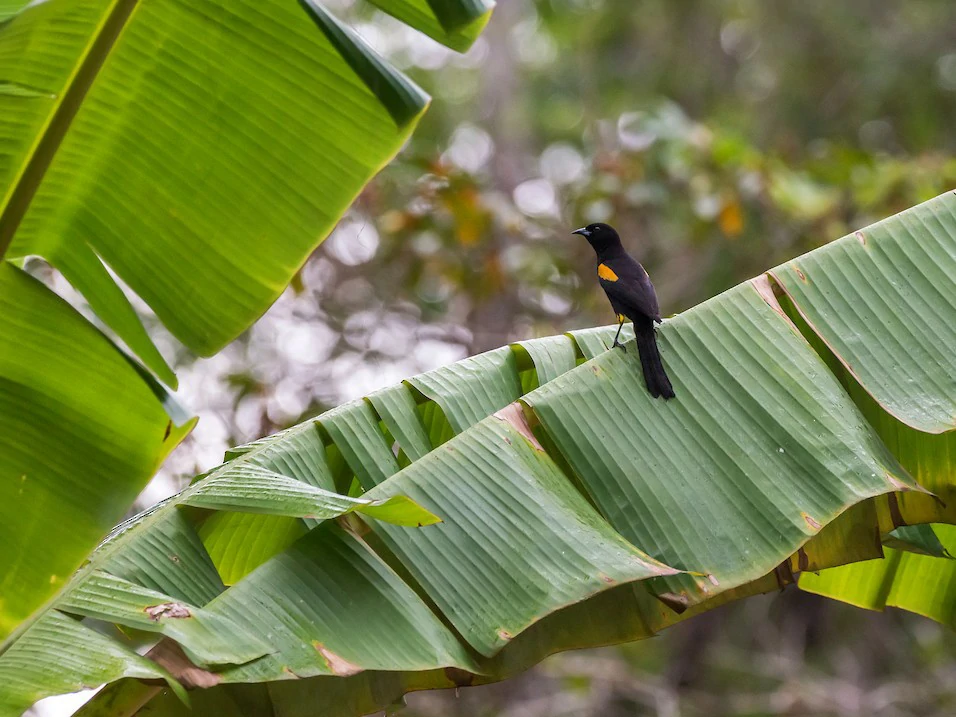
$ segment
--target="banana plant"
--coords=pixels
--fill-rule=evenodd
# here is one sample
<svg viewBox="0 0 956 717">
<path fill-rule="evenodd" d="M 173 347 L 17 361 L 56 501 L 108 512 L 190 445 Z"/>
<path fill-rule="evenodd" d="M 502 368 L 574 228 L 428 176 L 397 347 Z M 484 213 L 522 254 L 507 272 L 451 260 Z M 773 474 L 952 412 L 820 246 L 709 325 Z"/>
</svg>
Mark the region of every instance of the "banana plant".
<svg viewBox="0 0 956 717">
<path fill-rule="evenodd" d="M 956 402 L 956 210 L 956 195 L 948 193 L 789 262 L 664 322 L 658 338 L 678 399 L 656 402 L 645 391 L 636 351 L 607 350 L 616 326 L 583 330 L 506 346 L 404 381 L 227 454 L 225 462 L 179 494 L 116 529 L 52 605 L 0 655 L 0 700 L 11 713 L 48 694 L 109 682 L 80 715 L 186 715 L 191 708 L 226 715 L 360 715 L 387 707 L 411 690 L 457 687 L 505 679 L 556 651 L 642 639 L 720 604 L 786 585 L 812 572 L 884 556 L 883 540 L 920 541 L 898 530 L 911 524 L 953 522 L 951 449 Z"/>
<path fill-rule="evenodd" d="M 316 0 L 198 0 L 184 3 L 155 0 L 3 0 L 0 4 L 0 260 L 0 517 L 0 639 L 17 635 L 60 592 L 74 570 L 125 512 L 163 459 L 194 423 L 169 395 L 177 380 L 134 312 L 126 292 L 137 294 L 181 343 L 200 355 L 212 355 L 248 327 L 277 297 L 370 178 L 401 149 L 427 106 L 428 96 L 372 50 Z M 476 39 L 493 9 L 490 0 L 378 0 L 378 7 L 457 50 L 464 50 Z M 96 315 L 96 327 L 23 270 L 24 258 L 41 256 L 71 283 Z"/>
</svg>

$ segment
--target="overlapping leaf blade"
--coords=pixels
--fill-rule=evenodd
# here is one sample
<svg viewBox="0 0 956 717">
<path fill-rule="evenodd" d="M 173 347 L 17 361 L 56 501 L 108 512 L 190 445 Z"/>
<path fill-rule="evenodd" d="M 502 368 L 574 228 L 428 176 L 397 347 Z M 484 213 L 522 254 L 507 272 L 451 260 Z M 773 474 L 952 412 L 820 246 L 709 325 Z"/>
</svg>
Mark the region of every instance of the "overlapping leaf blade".
<svg viewBox="0 0 956 717">
<path fill-rule="evenodd" d="M 331 523 L 319 527 L 235 585 L 210 604 L 208 610 L 260 633 L 275 649 L 275 653 L 254 662 L 220 671 L 219 676 L 227 682 L 250 682 L 329 675 L 347 676 L 365 670 L 415 670 L 451 667 L 474 670 L 474 663 L 457 639 L 445 628 L 415 593 L 366 546 Z"/>
<path fill-rule="evenodd" d="M 443 517 L 443 523 L 421 531 L 400 531 L 385 525 L 375 525 L 382 538 L 472 647 L 491 657 L 516 635 L 547 614 L 620 583 L 675 573 L 673 569 L 649 558 L 617 535 L 572 486 L 549 456 L 525 435 L 509 415 L 490 417 L 407 468 L 368 495 L 405 494 Z"/>
<path fill-rule="evenodd" d="M 914 485 L 873 432 L 821 360 L 785 318 L 766 303 L 752 284 L 744 284 L 666 323 L 659 332 L 662 355 L 679 398 L 668 402 L 655 401 L 633 377 L 640 371 L 635 353 L 610 352 L 524 397 L 608 519 L 625 537 L 669 565 L 710 574 L 711 579 L 668 581 L 675 600 L 692 603 L 770 572 L 822 527 L 860 499 Z"/>
<path fill-rule="evenodd" d="M 952 191 L 772 270 L 771 275 L 786 291 L 802 315 L 833 351 L 845 367 L 890 415 L 923 432 L 940 433 L 956 429 L 956 284 L 956 194 Z"/>
<path fill-rule="evenodd" d="M 509 347 L 502 347 L 410 379 L 408 383 L 440 408 L 456 433 L 460 433 L 489 415 L 516 400 L 522 394 L 515 356 Z"/>
</svg>

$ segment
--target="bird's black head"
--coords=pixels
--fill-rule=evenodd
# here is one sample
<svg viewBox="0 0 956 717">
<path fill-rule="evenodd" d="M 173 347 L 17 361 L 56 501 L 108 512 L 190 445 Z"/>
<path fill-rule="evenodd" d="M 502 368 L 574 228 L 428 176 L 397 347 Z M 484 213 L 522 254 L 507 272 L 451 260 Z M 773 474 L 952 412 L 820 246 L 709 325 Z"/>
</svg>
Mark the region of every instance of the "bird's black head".
<svg viewBox="0 0 956 717">
<path fill-rule="evenodd" d="M 621 245 L 621 241 L 619 236 L 614 228 L 604 223 L 592 223 L 571 233 L 584 236 L 592 246 L 598 253 L 610 248 L 616 247 Z"/>
</svg>

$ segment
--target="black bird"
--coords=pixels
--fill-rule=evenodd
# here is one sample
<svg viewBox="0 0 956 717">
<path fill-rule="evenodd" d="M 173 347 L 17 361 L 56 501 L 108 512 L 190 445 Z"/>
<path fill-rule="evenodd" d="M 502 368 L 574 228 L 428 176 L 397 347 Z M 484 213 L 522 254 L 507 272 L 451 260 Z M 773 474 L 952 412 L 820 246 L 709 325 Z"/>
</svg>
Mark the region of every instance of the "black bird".
<svg viewBox="0 0 956 717">
<path fill-rule="evenodd" d="M 662 323 L 656 293 L 647 273 L 640 263 L 627 254 L 615 229 L 604 223 L 594 223 L 573 232 L 586 238 L 596 252 L 598 278 L 618 318 L 619 327 L 612 346 L 627 349 L 618 341 L 625 318 L 632 320 L 637 345 L 647 389 L 653 397 L 674 398 L 675 394 L 664 368 L 657 344 L 654 323 Z"/>
</svg>

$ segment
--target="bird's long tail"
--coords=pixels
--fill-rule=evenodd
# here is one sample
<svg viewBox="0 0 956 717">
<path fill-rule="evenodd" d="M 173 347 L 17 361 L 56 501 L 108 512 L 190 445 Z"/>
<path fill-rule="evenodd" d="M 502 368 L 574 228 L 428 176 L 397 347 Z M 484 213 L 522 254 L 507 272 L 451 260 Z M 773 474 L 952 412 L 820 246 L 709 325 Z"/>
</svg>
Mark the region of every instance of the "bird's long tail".
<svg viewBox="0 0 956 717">
<path fill-rule="evenodd" d="M 675 398 L 675 392 L 665 371 L 657 344 L 656 334 L 652 321 L 634 322 L 635 337 L 647 389 L 654 398 L 662 397 L 666 399 Z"/>
</svg>

